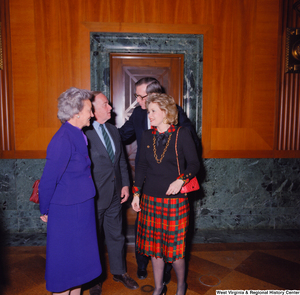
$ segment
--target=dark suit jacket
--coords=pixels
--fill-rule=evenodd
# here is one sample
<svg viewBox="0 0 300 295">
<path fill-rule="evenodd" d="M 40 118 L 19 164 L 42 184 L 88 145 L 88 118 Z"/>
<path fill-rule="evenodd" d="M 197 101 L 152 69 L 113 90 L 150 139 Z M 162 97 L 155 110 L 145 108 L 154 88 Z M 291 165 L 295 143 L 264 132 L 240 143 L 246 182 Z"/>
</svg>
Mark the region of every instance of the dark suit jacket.
<svg viewBox="0 0 300 295">
<path fill-rule="evenodd" d="M 125 186 L 130 186 L 127 164 L 125 157 L 121 140 L 118 130 L 116 127 L 109 123 L 105 123 L 106 126 L 114 142 L 115 148 L 115 158 L 114 163 L 112 163 L 106 149 L 97 133 L 92 126 L 84 131 L 88 139 L 89 152 L 92 163 L 92 174 L 97 192 L 96 197 L 98 209 L 104 209 L 108 208 L 115 193 L 119 196 L 121 196 L 121 189 Z"/>
<path fill-rule="evenodd" d="M 121 137 L 122 141 L 126 141 L 135 136 L 137 143 L 137 150 L 135 162 L 135 167 L 137 167 L 139 157 L 141 140 L 143 132 L 148 129 L 147 120 L 147 110 L 142 109 L 140 106 L 135 108 L 131 116 L 119 130 Z M 183 127 L 187 127 L 191 132 L 192 136 L 197 148 L 201 146 L 197 135 L 195 130 L 190 121 L 181 107 L 177 105 L 178 111 L 178 125 Z"/>
</svg>

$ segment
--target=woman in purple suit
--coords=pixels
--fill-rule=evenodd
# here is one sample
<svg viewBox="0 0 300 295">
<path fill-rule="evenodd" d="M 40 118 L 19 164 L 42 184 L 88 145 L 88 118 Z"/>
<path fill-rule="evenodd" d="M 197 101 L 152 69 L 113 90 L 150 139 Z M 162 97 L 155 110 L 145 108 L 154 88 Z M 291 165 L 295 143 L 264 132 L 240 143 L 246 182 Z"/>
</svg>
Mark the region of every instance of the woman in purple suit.
<svg viewBox="0 0 300 295">
<path fill-rule="evenodd" d="M 60 95 L 58 99 L 58 117 L 62 124 L 50 142 L 47 149 L 47 160 L 39 186 L 39 192 L 41 219 L 47 223 L 47 237 L 46 270 L 45 277 L 47 290 L 56 294 L 62 294 L 79 295 L 81 291 L 81 285 L 94 279 L 100 275 L 102 271 L 100 262 L 97 238 L 94 203 L 95 189 L 90 168 L 91 163 L 88 153 L 86 138 L 81 129 L 90 125 L 90 119 L 93 115 L 90 99 L 93 94 L 89 91 L 72 87 Z"/>
</svg>

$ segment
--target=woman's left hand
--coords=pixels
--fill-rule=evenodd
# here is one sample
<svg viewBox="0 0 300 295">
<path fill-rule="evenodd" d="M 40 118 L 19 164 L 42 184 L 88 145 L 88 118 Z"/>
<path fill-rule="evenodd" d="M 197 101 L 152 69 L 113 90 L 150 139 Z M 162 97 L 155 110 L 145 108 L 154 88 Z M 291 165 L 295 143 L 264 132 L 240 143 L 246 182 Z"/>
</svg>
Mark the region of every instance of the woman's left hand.
<svg viewBox="0 0 300 295">
<path fill-rule="evenodd" d="M 132 205 L 132 209 L 137 212 L 140 212 L 141 210 L 140 205 L 140 201 L 138 196 L 134 196 L 131 204 Z"/>
<path fill-rule="evenodd" d="M 40 218 L 42 221 L 47 223 L 48 219 L 48 215 L 43 215 L 41 216 L 40 217 Z"/>
<path fill-rule="evenodd" d="M 181 189 L 181 188 L 184 183 L 184 181 L 180 179 L 178 179 L 176 180 L 170 184 L 170 185 L 166 193 L 166 195 L 174 195 L 178 194 Z"/>
</svg>

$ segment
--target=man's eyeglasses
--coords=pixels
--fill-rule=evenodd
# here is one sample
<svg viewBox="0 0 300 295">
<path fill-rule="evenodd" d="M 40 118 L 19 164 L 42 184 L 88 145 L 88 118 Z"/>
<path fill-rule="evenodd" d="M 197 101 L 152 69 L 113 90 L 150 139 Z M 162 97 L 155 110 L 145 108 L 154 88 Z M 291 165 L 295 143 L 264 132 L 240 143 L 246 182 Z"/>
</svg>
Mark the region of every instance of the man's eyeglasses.
<svg viewBox="0 0 300 295">
<path fill-rule="evenodd" d="M 137 99 L 138 98 L 143 99 L 147 97 L 149 95 L 147 94 L 143 96 L 139 95 L 135 93 L 134 94 L 135 98 Z"/>
</svg>

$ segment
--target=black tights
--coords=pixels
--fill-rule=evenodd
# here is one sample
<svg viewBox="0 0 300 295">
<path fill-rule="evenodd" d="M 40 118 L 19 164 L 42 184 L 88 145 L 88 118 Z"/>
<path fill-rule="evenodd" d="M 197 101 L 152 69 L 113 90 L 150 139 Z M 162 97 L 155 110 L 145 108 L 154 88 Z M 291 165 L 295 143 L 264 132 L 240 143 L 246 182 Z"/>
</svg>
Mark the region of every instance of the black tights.
<svg viewBox="0 0 300 295">
<path fill-rule="evenodd" d="M 160 295 L 162 291 L 164 286 L 163 283 L 164 270 L 165 264 L 164 259 L 160 258 L 151 257 L 152 264 L 154 277 L 155 287 L 153 294 L 154 295 Z M 173 262 L 173 267 L 175 271 L 177 278 L 177 291 L 176 295 L 184 295 L 186 286 L 185 281 L 185 258 L 182 258 L 177 260 Z"/>
<path fill-rule="evenodd" d="M 151 257 L 152 264 L 153 270 L 154 280 L 155 284 L 155 288 L 153 294 L 154 295 L 160 295 L 163 289 L 163 282 L 164 268 L 165 264 L 163 259 L 161 258 L 159 258 Z"/>
<path fill-rule="evenodd" d="M 184 295 L 186 290 L 185 275 L 185 258 L 181 258 L 183 259 L 179 259 L 173 262 L 173 267 L 175 271 L 177 278 L 177 290 L 176 295 Z"/>
</svg>

